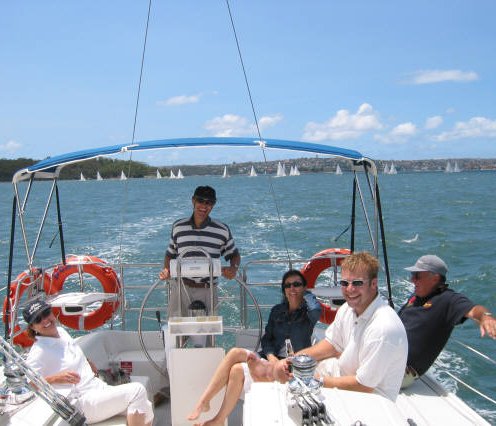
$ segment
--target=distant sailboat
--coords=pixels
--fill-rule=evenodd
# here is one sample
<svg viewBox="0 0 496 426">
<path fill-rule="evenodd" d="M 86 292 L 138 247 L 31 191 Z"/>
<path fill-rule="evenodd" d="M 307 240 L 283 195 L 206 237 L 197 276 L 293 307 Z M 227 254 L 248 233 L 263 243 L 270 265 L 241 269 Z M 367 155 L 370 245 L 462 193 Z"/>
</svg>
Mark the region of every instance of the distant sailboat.
<svg viewBox="0 0 496 426">
<path fill-rule="evenodd" d="M 86 179 L 81 171 L 80 176 L 80 181 L 86 181 Z"/>
<path fill-rule="evenodd" d="M 176 179 L 176 175 L 174 173 L 172 169 L 171 168 L 170 175 L 170 179 Z"/>
<path fill-rule="evenodd" d="M 285 166 L 279 162 L 278 164 L 276 176 L 279 177 L 285 177 L 286 175 L 286 173 Z"/>
<path fill-rule="evenodd" d="M 229 176 L 227 170 L 227 166 L 224 166 L 223 176 L 221 177 L 226 178 L 230 177 Z"/>
<path fill-rule="evenodd" d="M 389 168 L 387 164 L 386 163 L 383 170 L 383 174 L 390 174 Z"/>
<path fill-rule="evenodd" d="M 391 163 L 390 169 L 389 170 L 389 174 L 395 175 L 396 173 L 397 175 L 397 171 L 394 165 L 394 163 Z"/>
<path fill-rule="evenodd" d="M 452 173 L 453 171 L 453 169 L 451 163 L 448 161 L 446 165 L 445 172 L 448 173 Z"/>
<path fill-rule="evenodd" d="M 290 170 L 290 174 L 288 175 L 293 176 L 299 176 L 300 174 L 299 170 L 297 166 L 298 165 L 293 165 L 295 166 L 292 166 Z"/>
<path fill-rule="evenodd" d="M 97 173 L 96 180 L 98 181 L 102 181 L 103 179 L 98 170 Z"/>
<path fill-rule="evenodd" d="M 184 176 L 179 168 L 177 175 L 177 179 L 183 179 L 184 177 Z"/>
<path fill-rule="evenodd" d="M 157 168 L 156 173 L 156 177 L 157 179 L 161 179 L 162 177 L 162 176 L 159 170 Z"/>
<path fill-rule="evenodd" d="M 455 160 L 455 164 L 453 170 L 454 173 L 458 173 L 462 171 L 461 170 L 457 162 Z"/>
<path fill-rule="evenodd" d="M 336 167 L 336 171 L 335 174 L 338 175 L 342 175 L 343 173 L 341 169 L 339 163 Z"/>
<path fill-rule="evenodd" d="M 122 170 L 121 173 L 120 180 L 126 180 L 127 178 L 124 172 Z"/>
<path fill-rule="evenodd" d="M 249 175 L 249 177 L 256 177 L 257 175 L 257 174 L 253 165 L 252 164 L 251 169 Z"/>
</svg>

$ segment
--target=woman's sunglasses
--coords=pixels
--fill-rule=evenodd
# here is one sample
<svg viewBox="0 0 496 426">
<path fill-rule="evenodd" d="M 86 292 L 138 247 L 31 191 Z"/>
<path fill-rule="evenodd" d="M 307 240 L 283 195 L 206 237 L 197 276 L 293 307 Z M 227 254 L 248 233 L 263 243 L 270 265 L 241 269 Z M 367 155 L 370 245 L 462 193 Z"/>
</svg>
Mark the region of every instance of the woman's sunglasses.
<svg viewBox="0 0 496 426">
<path fill-rule="evenodd" d="M 296 282 L 284 283 L 283 285 L 284 289 L 288 289 L 293 286 L 294 287 L 298 288 L 299 287 L 303 287 L 304 285 L 305 284 L 301 281 L 294 281 Z"/>
<path fill-rule="evenodd" d="M 42 320 L 46 318 L 52 313 L 51 309 L 48 309 L 44 311 L 36 316 L 32 322 L 32 324 L 39 324 Z"/>
</svg>

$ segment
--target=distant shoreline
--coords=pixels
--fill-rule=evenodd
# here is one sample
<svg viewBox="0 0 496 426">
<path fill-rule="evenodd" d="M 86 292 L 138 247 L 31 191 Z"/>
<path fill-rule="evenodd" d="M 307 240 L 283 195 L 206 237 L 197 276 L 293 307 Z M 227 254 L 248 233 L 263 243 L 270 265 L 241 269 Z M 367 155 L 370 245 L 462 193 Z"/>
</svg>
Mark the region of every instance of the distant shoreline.
<svg viewBox="0 0 496 426">
<path fill-rule="evenodd" d="M 350 162 L 344 159 L 324 157 L 302 158 L 261 162 L 234 162 L 227 164 L 203 165 L 151 166 L 142 162 L 118 160 L 106 158 L 94 159 L 64 167 L 60 176 L 60 180 L 72 180 L 80 178 L 81 173 L 89 180 L 95 179 L 98 171 L 104 179 L 118 179 L 122 171 L 126 171 L 127 176 L 135 178 L 156 177 L 157 169 L 164 178 L 170 176 L 171 170 L 175 175 L 179 168 L 185 176 L 203 176 L 208 175 L 221 176 L 226 165 L 230 176 L 241 175 L 248 175 L 253 165 L 258 173 L 276 174 L 278 163 L 284 164 L 288 174 L 291 167 L 296 165 L 301 173 L 334 173 L 338 164 L 343 172 L 351 171 Z M 459 159 L 410 160 L 374 160 L 380 174 L 384 172 L 385 167 L 390 168 L 393 162 L 398 173 L 411 172 L 445 172 L 449 161 L 451 168 L 455 168 L 455 162 L 460 171 L 471 171 L 496 170 L 496 159 L 485 159 L 461 158 Z M 39 160 L 21 158 L 13 160 L 0 158 L 0 181 L 10 182 L 15 172 L 38 162 Z"/>
</svg>

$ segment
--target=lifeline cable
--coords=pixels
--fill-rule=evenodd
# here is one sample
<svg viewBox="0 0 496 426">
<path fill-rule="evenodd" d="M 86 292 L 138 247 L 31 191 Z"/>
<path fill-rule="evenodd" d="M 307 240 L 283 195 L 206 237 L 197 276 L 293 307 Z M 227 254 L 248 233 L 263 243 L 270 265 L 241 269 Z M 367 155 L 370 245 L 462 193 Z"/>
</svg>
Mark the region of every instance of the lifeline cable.
<svg viewBox="0 0 496 426">
<path fill-rule="evenodd" d="M 230 9 L 229 0 L 226 0 L 226 4 L 228 11 L 233 32 L 242 69 L 249 99 L 260 143 L 259 143 L 264 160 L 266 171 L 267 169 L 267 159 L 259 125 L 258 118 L 256 112 L 246 71 L 236 30 L 233 17 Z M 271 193 L 275 206 L 286 252 L 289 264 L 289 268 L 292 269 L 292 264 L 284 229 L 281 218 L 280 212 L 272 182 L 270 176 L 267 176 Z"/>
</svg>

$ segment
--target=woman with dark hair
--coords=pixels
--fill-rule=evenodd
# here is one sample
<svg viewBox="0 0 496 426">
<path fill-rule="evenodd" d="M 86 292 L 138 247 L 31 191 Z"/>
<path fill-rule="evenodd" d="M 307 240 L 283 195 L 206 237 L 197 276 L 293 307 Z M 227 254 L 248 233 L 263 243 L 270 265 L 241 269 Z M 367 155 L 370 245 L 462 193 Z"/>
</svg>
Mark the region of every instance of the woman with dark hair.
<svg viewBox="0 0 496 426">
<path fill-rule="evenodd" d="M 115 386 L 110 386 L 98 378 L 96 369 L 86 358 L 82 350 L 67 332 L 62 328 L 57 326 L 57 321 L 49 305 L 45 301 L 37 300 L 28 304 L 23 311 L 23 316 L 28 325 L 28 330 L 35 340 L 26 360 L 27 364 L 53 386 L 55 390 L 70 400 L 75 400 L 74 404 L 85 416 L 88 424 L 99 422 L 119 414 L 125 414 L 127 418 L 127 424 L 131 426 L 151 426 L 153 418 L 152 404 L 148 401 L 146 390 L 141 383 L 128 383 Z"/>
<path fill-rule="evenodd" d="M 290 270 L 283 275 L 281 286 L 283 297 L 283 301 L 272 308 L 269 317 L 261 343 L 262 348 L 260 354 L 263 357 L 272 362 L 278 360 L 287 356 L 285 344 L 285 339 L 290 339 L 293 348 L 295 352 L 307 347 L 311 346 L 311 338 L 313 329 L 321 314 L 321 307 L 315 296 L 307 290 L 307 286 L 306 279 L 300 271 L 296 270 Z"/>
<path fill-rule="evenodd" d="M 201 414 L 210 410 L 210 400 L 226 386 L 224 398 L 221 407 L 216 415 L 211 419 L 205 422 L 199 421 L 194 425 L 207 426 L 222 425 L 233 409 L 242 393 L 249 390 L 253 382 L 264 382 L 278 380 L 283 381 L 287 380 L 283 372 L 277 371 L 279 357 L 287 357 L 285 340 L 290 339 L 294 350 L 297 351 L 311 345 L 311 337 L 314 326 L 320 317 L 321 308 L 319 303 L 313 294 L 306 290 L 306 280 L 299 270 L 290 270 L 284 274 L 281 285 L 284 301 L 272 308 L 262 342 L 261 359 L 258 354 L 242 348 L 233 348 L 226 355 L 218 367 L 209 384 L 197 403 L 194 409 L 188 417 L 190 421 L 198 420 Z"/>
</svg>

